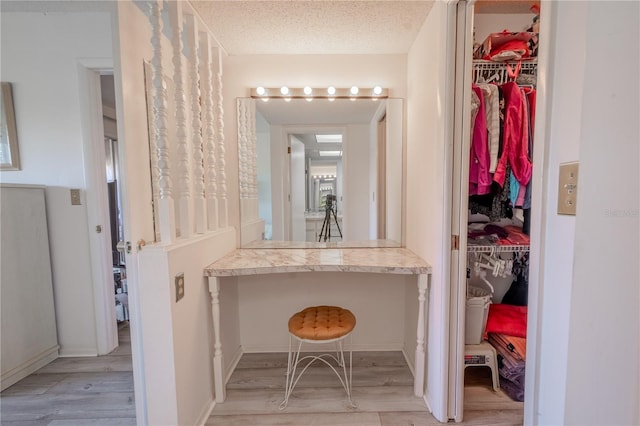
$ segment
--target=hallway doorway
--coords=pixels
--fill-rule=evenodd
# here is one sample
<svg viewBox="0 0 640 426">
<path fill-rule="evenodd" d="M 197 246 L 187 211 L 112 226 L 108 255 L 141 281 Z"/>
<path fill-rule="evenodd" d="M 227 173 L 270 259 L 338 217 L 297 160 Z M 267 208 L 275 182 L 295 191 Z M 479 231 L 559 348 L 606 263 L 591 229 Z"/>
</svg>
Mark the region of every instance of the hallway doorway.
<svg viewBox="0 0 640 426">
<path fill-rule="evenodd" d="M 118 330 L 129 321 L 129 310 L 126 259 L 124 251 L 124 221 L 122 213 L 122 197 L 117 128 L 117 119 L 116 115 L 114 78 L 112 74 L 100 75 L 101 94 L 103 118 L 105 163 L 109 216 L 109 226 L 111 246 L 111 260 L 113 268 L 114 293 L 115 297 L 116 320 L 118 325 Z"/>
</svg>

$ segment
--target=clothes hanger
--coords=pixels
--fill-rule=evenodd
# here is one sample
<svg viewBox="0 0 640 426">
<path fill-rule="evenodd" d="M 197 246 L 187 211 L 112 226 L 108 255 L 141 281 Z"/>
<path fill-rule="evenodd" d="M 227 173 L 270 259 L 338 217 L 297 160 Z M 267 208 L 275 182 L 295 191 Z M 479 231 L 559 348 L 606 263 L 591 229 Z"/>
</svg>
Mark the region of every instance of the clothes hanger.
<svg viewBox="0 0 640 426">
<path fill-rule="evenodd" d="M 486 278 L 486 272 L 484 271 L 479 271 L 481 272 L 477 275 L 483 282 L 485 284 L 489 287 L 490 290 L 492 295 L 495 293 L 495 290 L 493 286 Z"/>
</svg>

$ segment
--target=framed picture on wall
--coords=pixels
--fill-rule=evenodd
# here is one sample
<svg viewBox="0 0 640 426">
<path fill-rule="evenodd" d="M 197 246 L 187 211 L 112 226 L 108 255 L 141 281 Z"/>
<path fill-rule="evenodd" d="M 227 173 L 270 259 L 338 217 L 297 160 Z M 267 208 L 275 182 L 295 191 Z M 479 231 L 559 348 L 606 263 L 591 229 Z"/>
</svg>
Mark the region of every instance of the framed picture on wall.
<svg viewBox="0 0 640 426">
<path fill-rule="evenodd" d="M 3 81 L 1 84 L 0 110 L 1 114 L 0 123 L 0 170 L 20 170 L 20 164 L 15 116 L 11 84 Z"/>
</svg>

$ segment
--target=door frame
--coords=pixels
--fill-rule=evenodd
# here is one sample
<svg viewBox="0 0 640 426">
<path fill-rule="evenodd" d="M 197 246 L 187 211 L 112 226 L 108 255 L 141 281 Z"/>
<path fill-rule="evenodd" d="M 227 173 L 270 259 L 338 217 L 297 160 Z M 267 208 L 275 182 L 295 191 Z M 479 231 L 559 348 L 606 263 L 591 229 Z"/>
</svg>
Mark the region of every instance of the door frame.
<svg viewBox="0 0 640 426">
<path fill-rule="evenodd" d="M 300 225 L 298 222 L 299 217 L 294 208 L 299 202 L 300 195 L 304 201 L 307 188 L 307 177 L 306 168 L 305 147 L 303 143 L 296 138 L 294 134 L 290 133 L 287 135 L 288 149 L 288 161 L 289 191 L 289 230 L 290 239 L 294 241 L 306 241 L 306 224 L 302 222 L 302 229 L 299 229 Z M 301 164 L 293 164 L 297 161 L 294 154 L 300 149 L 300 145 L 302 145 L 302 159 L 303 177 L 304 181 L 303 186 L 303 193 L 301 194 L 294 190 L 294 181 L 298 186 L 300 182 L 295 182 L 297 179 L 294 172 Z M 298 233 L 302 233 L 302 235 L 295 235 Z M 303 217 L 305 208 L 303 208 Z"/>
<path fill-rule="evenodd" d="M 86 186 L 87 212 L 95 312 L 96 340 L 99 355 L 107 354 L 118 346 L 118 335 L 113 288 L 112 253 L 111 242 L 105 229 L 108 225 L 109 210 L 106 181 L 105 154 L 103 149 L 98 151 L 95 147 L 104 143 L 100 74 L 114 74 L 118 137 L 122 134 L 122 90 L 120 78 L 114 67 L 113 58 L 78 59 L 79 90 L 82 116 L 84 163 Z M 140 323 L 140 312 L 138 296 L 137 257 L 135 250 L 126 254 L 127 278 L 129 293 L 131 346 L 136 418 L 137 424 L 147 424 L 147 407 L 142 338 Z M 124 143 L 118 143 L 118 154 L 121 164 L 120 173 L 123 220 L 126 240 L 130 234 L 127 205 L 129 205 L 127 186 L 126 151 Z M 95 232 L 94 225 L 101 225 L 104 230 L 99 234 Z"/>
<path fill-rule="evenodd" d="M 532 180 L 532 199 L 530 237 L 530 260 L 529 279 L 527 331 L 527 364 L 525 380 L 524 424 L 536 425 L 538 418 L 540 384 L 539 375 L 541 354 L 542 298 L 544 283 L 540 280 L 544 275 L 544 264 L 541 260 L 545 248 L 544 233 L 546 226 L 545 218 L 542 217 L 546 201 L 549 173 L 544 164 L 550 144 L 547 128 L 550 119 L 553 85 L 554 37 L 556 3 L 549 2 L 540 10 L 541 24 L 540 33 L 543 33 L 545 42 L 540 43 L 537 66 L 537 93 L 535 133 L 533 160 L 535 165 Z M 451 311 L 449 317 L 450 323 L 450 349 L 455 345 L 464 347 L 464 319 L 465 292 L 461 293 L 461 288 L 465 288 L 466 261 L 454 264 L 453 255 L 450 265 L 451 277 Z M 464 352 L 456 357 L 451 353 L 449 358 L 449 384 L 448 412 L 455 410 L 454 417 L 448 416 L 458 422 L 462 421 L 464 390 Z M 459 188 L 467 178 L 468 168 L 463 165 L 468 164 L 470 125 L 466 133 L 458 128 L 458 122 L 453 122 L 454 130 L 460 132 L 461 138 L 454 139 L 454 152 L 459 143 L 467 143 L 466 148 L 460 147 L 462 155 L 466 154 L 466 160 L 457 156 L 445 167 L 453 169 L 453 181 L 460 179 Z M 455 220 L 466 216 L 467 201 L 460 196 L 456 202 L 454 193 L 447 213 L 452 219 L 452 231 L 456 230 L 461 233 L 459 239 L 459 248 L 456 258 L 462 252 L 466 260 L 467 241 L 466 237 L 467 227 L 463 220 L 454 227 Z M 470 101 L 456 96 L 454 106 L 458 112 L 463 107 L 467 115 L 462 114 L 462 119 L 470 122 L 469 108 Z M 468 32 L 473 28 L 473 0 L 456 0 L 458 6 L 466 3 L 467 11 L 471 10 L 471 22 L 464 30 Z M 456 71 L 456 87 L 466 88 L 464 79 L 470 79 L 470 68 L 460 77 Z M 471 51 L 467 52 L 457 44 L 455 56 L 462 54 L 471 59 Z M 454 267 L 458 272 L 457 281 L 454 281 Z M 458 312 L 453 311 L 454 306 L 458 307 Z M 457 405 L 452 398 L 458 398 Z M 466 90 L 468 98 L 471 90 Z M 457 102 L 464 102 L 461 107 Z M 455 376 L 456 371 L 462 375 Z"/>
<path fill-rule="evenodd" d="M 105 161 L 105 151 L 96 147 L 104 145 L 104 134 L 100 74 L 113 74 L 113 61 L 109 59 L 82 59 L 78 65 L 83 128 L 83 149 L 85 168 L 87 215 L 93 288 L 97 355 L 106 355 L 118 347 L 118 335 L 113 288 L 112 249 L 108 231 L 109 225 L 109 213 L 107 191 Z M 100 231 L 95 227 L 101 227 Z"/>
</svg>

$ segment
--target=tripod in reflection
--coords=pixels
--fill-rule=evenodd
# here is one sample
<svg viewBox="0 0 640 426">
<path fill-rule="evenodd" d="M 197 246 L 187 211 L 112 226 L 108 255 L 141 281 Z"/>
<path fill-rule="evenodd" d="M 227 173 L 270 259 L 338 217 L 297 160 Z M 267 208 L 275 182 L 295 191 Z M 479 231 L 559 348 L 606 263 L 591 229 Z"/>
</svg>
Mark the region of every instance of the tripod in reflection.
<svg viewBox="0 0 640 426">
<path fill-rule="evenodd" d="M 319 237 L 318 242 L 322 242 L 323 237 L 325 242 L 331 239 L 331 216 L 333 216 L 335 223 L 341 238 L 342 238 L 342 233 L 338 222 L 336 213 L 337 207 L 337 196 L 329 193 L 326 197 L 325 216 Z"/>
</svg>

